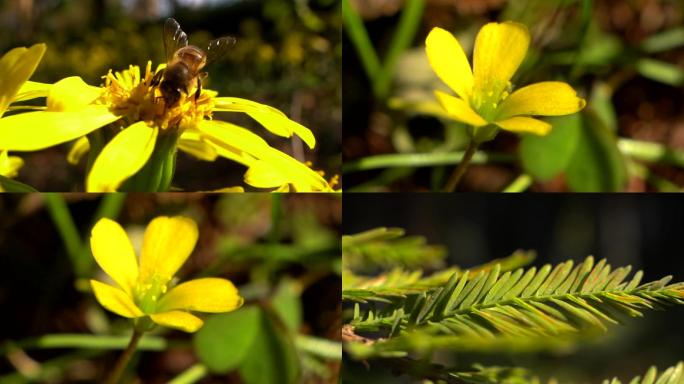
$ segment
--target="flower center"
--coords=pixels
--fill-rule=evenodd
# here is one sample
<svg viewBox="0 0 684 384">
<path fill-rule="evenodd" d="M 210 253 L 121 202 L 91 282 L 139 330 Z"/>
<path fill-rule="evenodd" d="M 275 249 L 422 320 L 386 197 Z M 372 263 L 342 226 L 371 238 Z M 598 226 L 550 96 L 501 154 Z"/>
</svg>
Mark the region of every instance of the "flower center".
<svg viewBox="0 0 684 384">
<path fill-rule="evenodd" d="M 153 276 L 144 282 L 141 282 L 135 286 L 134 295 L 137 304 L 143 312 L 147 314 L 154 313 L 157 303 L 163 294 L 165 294 L 167 290 L 167 285 L 164 280 L 157 276 Z"/>
<path fill-rule="evenodd" d="M 510 81 L 503 86 L 499 83 L 487 83 L 480 86 L 476 86 L 471 97 L 471 107 L 481 115 L 486 121 L 491 122 L 495 119 L 497 110 L 500 104 L 509 96 L 512 91 L 512 85 Z"/>
<path fill-rule="evenodd" d="M 186 92 L 179 91 L 178 101 L 169 106 L 160 89 L 159 84 L 153 84 L 154 74 L 164 69 L 160 67 L 153 73 L 151 69 L 152 63 L 148 61 L 145 72 L 141 78 L 140 67 L 131 65 L 128 70 L 112 73 L 111 69 L 105 77 L 105 90 L 101 101 L 108 105 L 114 113 L 127 119 L 129 124 L 139 121 L 145 121 L 162 129 L 175 128 L 183 129 L 189 126 L 193 126 L 206 118 L 210 119 L 214 105 L 214 99 L 216 92 L 204 89 L 200 93 L 199 97 L 195 98 L 196 88 L 196 81 L 191 81 Z"/>
</svg>

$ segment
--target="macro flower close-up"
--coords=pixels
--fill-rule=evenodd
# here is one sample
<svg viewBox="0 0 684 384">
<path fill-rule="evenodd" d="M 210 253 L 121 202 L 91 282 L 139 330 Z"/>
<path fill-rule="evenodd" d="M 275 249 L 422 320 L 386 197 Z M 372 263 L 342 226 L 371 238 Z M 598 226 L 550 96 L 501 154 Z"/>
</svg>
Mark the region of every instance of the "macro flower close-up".
<svg viewBox="0 0 684 384">
<path fill-rule="evenodd" d="M 213 313 L 230 312 L 242 306 L 243 301 L 233 283 L 228 280 L 220 278 L 199 278 L 175 285 L 174 276 L 193 251 L 198 237 L 197 225 L 193 220 L 185 217 L 168 217 L 162 216 L 152 220 L 147 227 L 145 232 L 139 260 L 132 244 L 123 228 L 111 219 L 100 219 L 92 230 L 90 241 L 93 256 L 105 273 L 114 281 L 115 285 L 106 284 L 97 280 L 90 280 L 91 286 L 99 303 L 108 310 L 124 317 L 134 319 L 136 330 L 140 332 L 150 330 L 155 324 L 188 332 L 196 332 L 204 323 L 190 311 Z"/>
<path fill-rule="evenodd" d="M 204 88 L 195 100 L 195 88 L 187 95 L 182 92 L 177 105 L 167 109 L 158 87 L 151 85 L 156 72 L 149 61 L 143 73 L 138 66 L 131 66 L 128 70 L 107 74 L 103 87 L 90 86 L 78 77 L 68 77 L 54 84 L 41 84 L 48 90 L 45 110 L 13 115 L 0 121 L 0 145 L 2 149 L 14 151 L 35 151 L 77 139 L 69 156 L 69 162 L 76 163 L 88 152 L 89 171 L 86 186 L 88 192 L 116 191 L 127 181 L 123 188 L 138 191 L 169 190 L 174 173 L 176 148 L 203 160 L 213 161 L 219 156 L 245 165 L 248 169 L 265 167 L 272 170 L 270 182 L 252 183 L 255 187 L 278 188 L 290 187 L 294 191 L 324 191 L 333 189 L 324 178 L 304 164 L 270 146 L 259 136 L 246 129 L 225 121 L 211 119 L 214 112 L 243 112 L 259 122 L 273 134 L 284 137 L 298 136 L 312 149 L 316 144 L 315 138 L 309 129 L 289 119 L 277 109 L 244 99 L 229 97 L 216 97 L 216 92 Z M 283 169 L 299 171 L 285 173 Z"/>
<path fill-rule="evenodd" d="M 511 80 L 526 56 L 530 42 L 530 35 L 526 26 L 515 22 L 489 23 L 480 29 L 475 41 L 472 68 L 461 45 L 451 33 L 439 27 L 433 28 L 426 40 L 426 52 L 432 68 L 442 81 L 448 85 L 457 96 L 453 96 L 438 90 L 435 94 L 442 106 L 453 119 L 467 124 L 473 127 L 472 138 L 477 142 L 489 141 L 494 137 L 499 128 L 513 132 L 545 135 L 552 129 L 551 124 L 529 116 L 555 116 L 566 115 L 578 112 L 586 105 L 585 100 L 577 96 L 575 91 L 568 83 L 553 81 L 535 83 L 513 91 Z"/>
</svg>

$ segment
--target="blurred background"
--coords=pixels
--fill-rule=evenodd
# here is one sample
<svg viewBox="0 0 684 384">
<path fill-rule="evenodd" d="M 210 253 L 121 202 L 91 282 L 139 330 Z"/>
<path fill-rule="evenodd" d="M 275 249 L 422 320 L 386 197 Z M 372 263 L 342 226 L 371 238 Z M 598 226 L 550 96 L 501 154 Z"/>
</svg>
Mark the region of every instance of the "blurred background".
<svg viewBox="0 0 684 384">
<path fill-rule="evenodd" d="M 0 53 L 17 46 L 27 46 L 40 42 L 47 43 L 47 51 L 31 80 L 45 82 L 54 82 L 67 76 L 80 76 L 90 85 L 100 85 L 106 72 L 126 69 L 132 64 L 144 67 L 149 59 L 154 67 L 165 60 L 162 33 L 164 19 L 174 17 L 188 35 L 190 43 L 201 47 L 214 38 L 226 35 L 236 36 L 237 44 L 222 59 L 207 68 L 209 75 L 205 82 L 206 87 L 218 91 L 220 96 L 240 97 L 271 105 L 312 130 L 317 140 L 317 147 L 311 152 L 298 141 L 290 141 L 277 138 L 248 118 L 234 113 L 223 116 L 226 120 L 254 130 L 276 147 L 303 161 L 312 161 L 314 169 L 325 171 L 328 178 L 340 172 L 341 132 L 341 21 L 339 0 L 16 0 L 0 2 Z M 83 178 L 83 167 L 70 166 L 66 161 L 68 144 L 36 153 L 20 154 L 27 162 L 17 179 L 41 190 L 56 191 L 71 191 Z M 225 159 L 209 164 L 180 153 L 174 185 L 187 190 L 210 190 L 241 184 L 244 167 Z"/>
<path fill-rule="evenodd" d="M 537 251 L 537 257 L 531 265 L 556 264 L 571 259 L 579 262 L 591 254 L 598 260 L 604 257 L 614 267 L 633 265 L 633 271 L 644 270 L 644 283 L 672 275 L 675 282 L 684 281 L 684 260 L 682 256 L 682 235 L 684 231 L 684 200 L 673 195 L 603 195 L 559 194 L 543 195 L 471 194 L 449 195 L 394 194 L 374 195 L 345 194 L 343 209 L 343 234 L 352 234 L 382 226 L 405 228 L 407 236 L 424 236 L 429 244 L 445 246 L 448 254 L 448 264 L 463 267 L 471 267 L 512 254 L 517 249 Z M 555 377 L 562 383 L 594 383 L 616 376 L 624 380 L 644 373 L 653 364 L 662 369 L 678 363 L 684 355 L 684 306 L 673 306 L 661 311 L 646 311 L 644 317 L 626 320 L 624 325 L 613 326 L 605 336 L 557 353 L 488 355 L 467 355 L 441 356 L 443 362 L 456 360 L 461 367 L 477 362 L 487 365 L 510 366 L 523 366 L 544 377 Z M 345 376 L 356 382 L 394 383 L 399 381 L 388 372 L 378 368 L 368 371 L 362 363 L 347 364 L 345 359 Z"/>
<path fill-rule="evenodd" d="M 89 252 L 88 240 L 92 226 L 101 217 L 111 217 L 125 228 L 134 243 L 140 240 L 149 221 L 159 215 L 186 215 L 198 223 L 199 239 L 193 253 L 176 275 L 181 282 L 200 277 L 224 277 L 235 283 L 246 302 L 241 309 L 225 314 L 204 314 L 205 326 L 194 335 L 159 327 L 155 330 L 149 343 L 142 343 L 123 382 L 136 383 L 188 383 L 336 383 L 340 364 L 340 245 L 341 199 L 331 195 L 292 195 L 258 194 L 212 195 L 171 193 L 167 194 L 66 194 L 3 195 L 0 199 L 0 305 L 3 315 L 0 320 L 0 383 L 98 383 L 113 366 L 130 333 L 130 321 L 104 310 L 95 300 L 87 279 L 106 279 Z M 178 376 L 189 371 L 203 374 L 181 380 Z M 250 343 L 244 339 L 246 334 L 257 335 Z M 110 340 L 120 335 L 118 347 Z"/>
<path fill-rule="evenodd" d="M 535 191 L 672 191 L 684 188 L 684 115 L 681 108 L 684 101 L 684 4 L 681 0 L 345 0 L 345 20 L 343 77 L 344 87 L 344 129 L 343 148 L 345 189 L 363 191 L 425 191 L 441 189 L 467 143 L 466 126 L 439 116 L 440 107 L 432 94 L 436 88 L 449 91 L 433 72 L 425 56 L 424 41 L 430 30 L 437 26 L 452 32 L 459 40 L 470 59 L 474 39 L 479 29 L 487 22 L 513 20 L 528 25 L 532 39 L 528 56 L 513 80 L 516 87 L 547 80 L 565 81 L 571 84 L 589 103 L 580 120 L 555 119 L 553 134 L 543 138 L 501 132 L 495 140 L 480 148 L 489 155 L 489 160 L 471 166 L 460 186 L 460 190 L 501 191 L 524 175 L 524 189 Z"/>
</svg>

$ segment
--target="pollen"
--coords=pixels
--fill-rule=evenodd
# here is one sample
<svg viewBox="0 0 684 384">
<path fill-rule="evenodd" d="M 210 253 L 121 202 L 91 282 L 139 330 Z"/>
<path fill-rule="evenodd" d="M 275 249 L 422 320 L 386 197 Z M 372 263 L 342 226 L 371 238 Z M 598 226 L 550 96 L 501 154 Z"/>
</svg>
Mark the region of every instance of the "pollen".
<svg viewBox="0 0 684 384">
<path fill-rule="evenodd" d="M 143 76 L 139 67 L 132 64 L 127 70 L 112 72 L 111 70 L 103 78 L 105 82 L 102 102 L 110 106 L 110 110 L 114 113 L 121 116 L 131 124 L 140 121 L 144 121 L 163 130 L 170 129 L 185 129 L 185 127 L 194 126 L 204 119 L 211 119 L 216 92 L 210 90 L 202 89 L 200 95 L 195 99 L 195 85 L 187 93 L 181 92 L 180 100 L 173 106 L 169 107 L 165 105 L 165 101 L 158 86 L 153 84 L 153 79 L 156 73 L 164 69 L 163 65 L 158 66 L 156 70 L 152 72 L 152 62 L 148 61 Z"/>
</svg>

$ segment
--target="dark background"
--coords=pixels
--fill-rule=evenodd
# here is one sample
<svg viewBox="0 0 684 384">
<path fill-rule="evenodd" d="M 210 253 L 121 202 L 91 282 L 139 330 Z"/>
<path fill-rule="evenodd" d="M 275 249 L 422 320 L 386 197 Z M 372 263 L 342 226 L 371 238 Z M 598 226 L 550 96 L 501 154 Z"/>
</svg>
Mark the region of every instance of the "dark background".
<svg viewBox="0 0 684 384">
<path fill-rule="evenodd" d="M 403 227 L 408 235 L 425 235 L 429 243 L 446 245 L 449 256 L 448 263 L 469 267 L 497 258 L 505 257 L 517 249 L 536 249 L 538 256 L 532 265 L 555 264 L 570 259 L 578 261 L 589 255 L 607 259 L 613 267 L 632 265 L 634 271 L 644 269 L 644 282 L 656 280 L 667 275 L 674 275 L 674 281 L 684 281 L 683 239 L 684 233 L 684 198 L 678 195 L 582 194 L 513 195 L 497 194 L 363 194 L 346 193 L 343 199 L 343 234 L 351 234 L 380 226 Z M 602 379 L 614 376 L 625 378 L 644 373 L 652 363 L 663 369 L 684 359 L 684 307 L 668 307 L 665 311 L 644 311 L 645 317 L 638 319 L 628 319 L 624 325 L 611 327 L 605 338 L 579 346 L 577 350 L 559 354 L 550 353 L 496 356 L 486 355 L 472 357 L 473 361 L 488 362 L 497 365 L 522 365 L 560 379 L 572 378 L 572 382 L 598 382 Z"/>
</svg>

